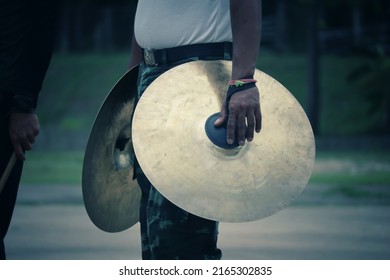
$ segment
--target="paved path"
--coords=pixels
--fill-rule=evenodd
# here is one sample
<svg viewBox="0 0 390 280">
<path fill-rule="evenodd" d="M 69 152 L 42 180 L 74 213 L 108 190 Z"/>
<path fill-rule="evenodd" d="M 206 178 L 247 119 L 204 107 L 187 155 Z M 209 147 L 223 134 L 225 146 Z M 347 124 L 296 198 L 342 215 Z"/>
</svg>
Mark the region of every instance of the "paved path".
<svg viewBox="0 0 390 280">
<path fill-rule="evenodd" d="M 256 222 L 237 224 L 221 224 L 219 245 L 223 252 L 224 259 L 284 259 L 289 260 L 316 259 L 364 259 L 390 259 L 390 206 L 367 203 L 351 203 L 335 199 L 336 203 L 319 203 L 318 187 L 304 194 L 290 207 L 270 217 Z M 119 259 L 140 259 L 139 225 L 119 233 L 106 233 L 96 228 L 88 218 L 81 199 L 81 189 L 74 186 L 21 186 L 19 197 L 12 224 L 6 239 L 6 245 L 9 259 L 65 260 L 70 259 L 78 260 Z"/>
</svg>

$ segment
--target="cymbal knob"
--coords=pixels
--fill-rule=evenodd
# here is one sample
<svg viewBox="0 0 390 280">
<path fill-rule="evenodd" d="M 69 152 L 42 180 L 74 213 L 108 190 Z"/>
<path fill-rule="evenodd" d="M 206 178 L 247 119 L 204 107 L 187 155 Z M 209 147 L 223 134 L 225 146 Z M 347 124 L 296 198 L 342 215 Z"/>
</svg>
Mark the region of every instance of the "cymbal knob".
<svg viewBox="0 0 390 280">
<path fill-rule="evenodd" d="M 224 125 L 216 127 L 214 123 L 217 119 L 219 117 L 219 113 L 214 113 L 216 114 L 213 114 L 209 117 L 208 118 L 205 123 L 205 130 L 206 134 L 211 142 L 215 145 L 221 148 L 228 149 L 234 149 L 238 147 L 239 145 L 237 139 L 237 137 L 235 137 L 234 141 L 231 145 L 227 141 L 227 131 L 226 122 Z"/>
</svg>

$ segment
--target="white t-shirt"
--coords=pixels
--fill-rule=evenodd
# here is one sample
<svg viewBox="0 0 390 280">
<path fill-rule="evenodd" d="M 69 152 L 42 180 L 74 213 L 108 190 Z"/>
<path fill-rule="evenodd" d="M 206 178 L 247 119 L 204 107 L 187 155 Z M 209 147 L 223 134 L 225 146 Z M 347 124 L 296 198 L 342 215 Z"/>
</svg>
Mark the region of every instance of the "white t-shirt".
<svg viewBox="0 0 390 280">
<path fill-rule="evenodd" d="M 134 27 L 135 37 L 139 45 L 145 49 L 160 49 L 192 44 L 218 42 L 227 42 L 232 41 L 232 35 L 230 21 L 230 17 L 229 0 L 139 0 L 136 14 Z"/>
</svg>

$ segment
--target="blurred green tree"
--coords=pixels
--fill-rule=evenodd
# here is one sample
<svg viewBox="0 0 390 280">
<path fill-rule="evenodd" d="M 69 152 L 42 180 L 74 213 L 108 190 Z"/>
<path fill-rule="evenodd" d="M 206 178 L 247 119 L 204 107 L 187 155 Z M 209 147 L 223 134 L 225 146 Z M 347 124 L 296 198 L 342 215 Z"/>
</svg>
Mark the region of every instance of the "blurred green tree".
<svg viewBox="0 0 390 280">
<path fill-rule="evenodd" d="M 368 61 L 354 70 L 349 76 L 348 79 L 354 86 L 356 94 L 362 96 L 367 103 L 367 108 L 366 112 L 367 116 L 372 117 L 374 116 L 377 120 L 377 125 L 374 132 L 390 133 L 390 57 L 384 52 L 383 48 L 379 47 L 375 52 L 367 52 L 366 55 Z"/>
</svg>

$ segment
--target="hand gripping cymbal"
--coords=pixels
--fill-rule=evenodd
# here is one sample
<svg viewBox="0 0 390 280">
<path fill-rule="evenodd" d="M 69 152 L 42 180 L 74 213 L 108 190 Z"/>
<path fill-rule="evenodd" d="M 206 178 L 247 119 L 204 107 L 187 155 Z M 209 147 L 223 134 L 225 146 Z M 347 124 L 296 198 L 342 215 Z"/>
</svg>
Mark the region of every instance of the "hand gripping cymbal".
<svg viewBox="0 0 390 280">
<path fill-rule="evenodd" d="M 205 132 L 205 123 L 209 117 L 220 110 L 231 74 L 231 62 L 223 61 L 195 61 L 178 66 L 168 71 L 155 80 L 143 94 L 135 110 L 132 125 L 132 136 L 135 154 L 139 163 L 145 174 L 154 186 L 169 200 L 186 211 L 204 218 L 224 222 L 246 222 L 265 218 L 283 209 L 299 196 L 306 186 L 314 167 L 315 151 L 314 135 L 306 114 L 298 102 L 286 88 L 273 78 L 258 69 L 254 74 L 260 93 L 260 100 L 262 116 L 262 131 L 254 136 L 254 140 L 241 147 L 230 149 L 220 148 L 212 143 Z"/>
</svg>

